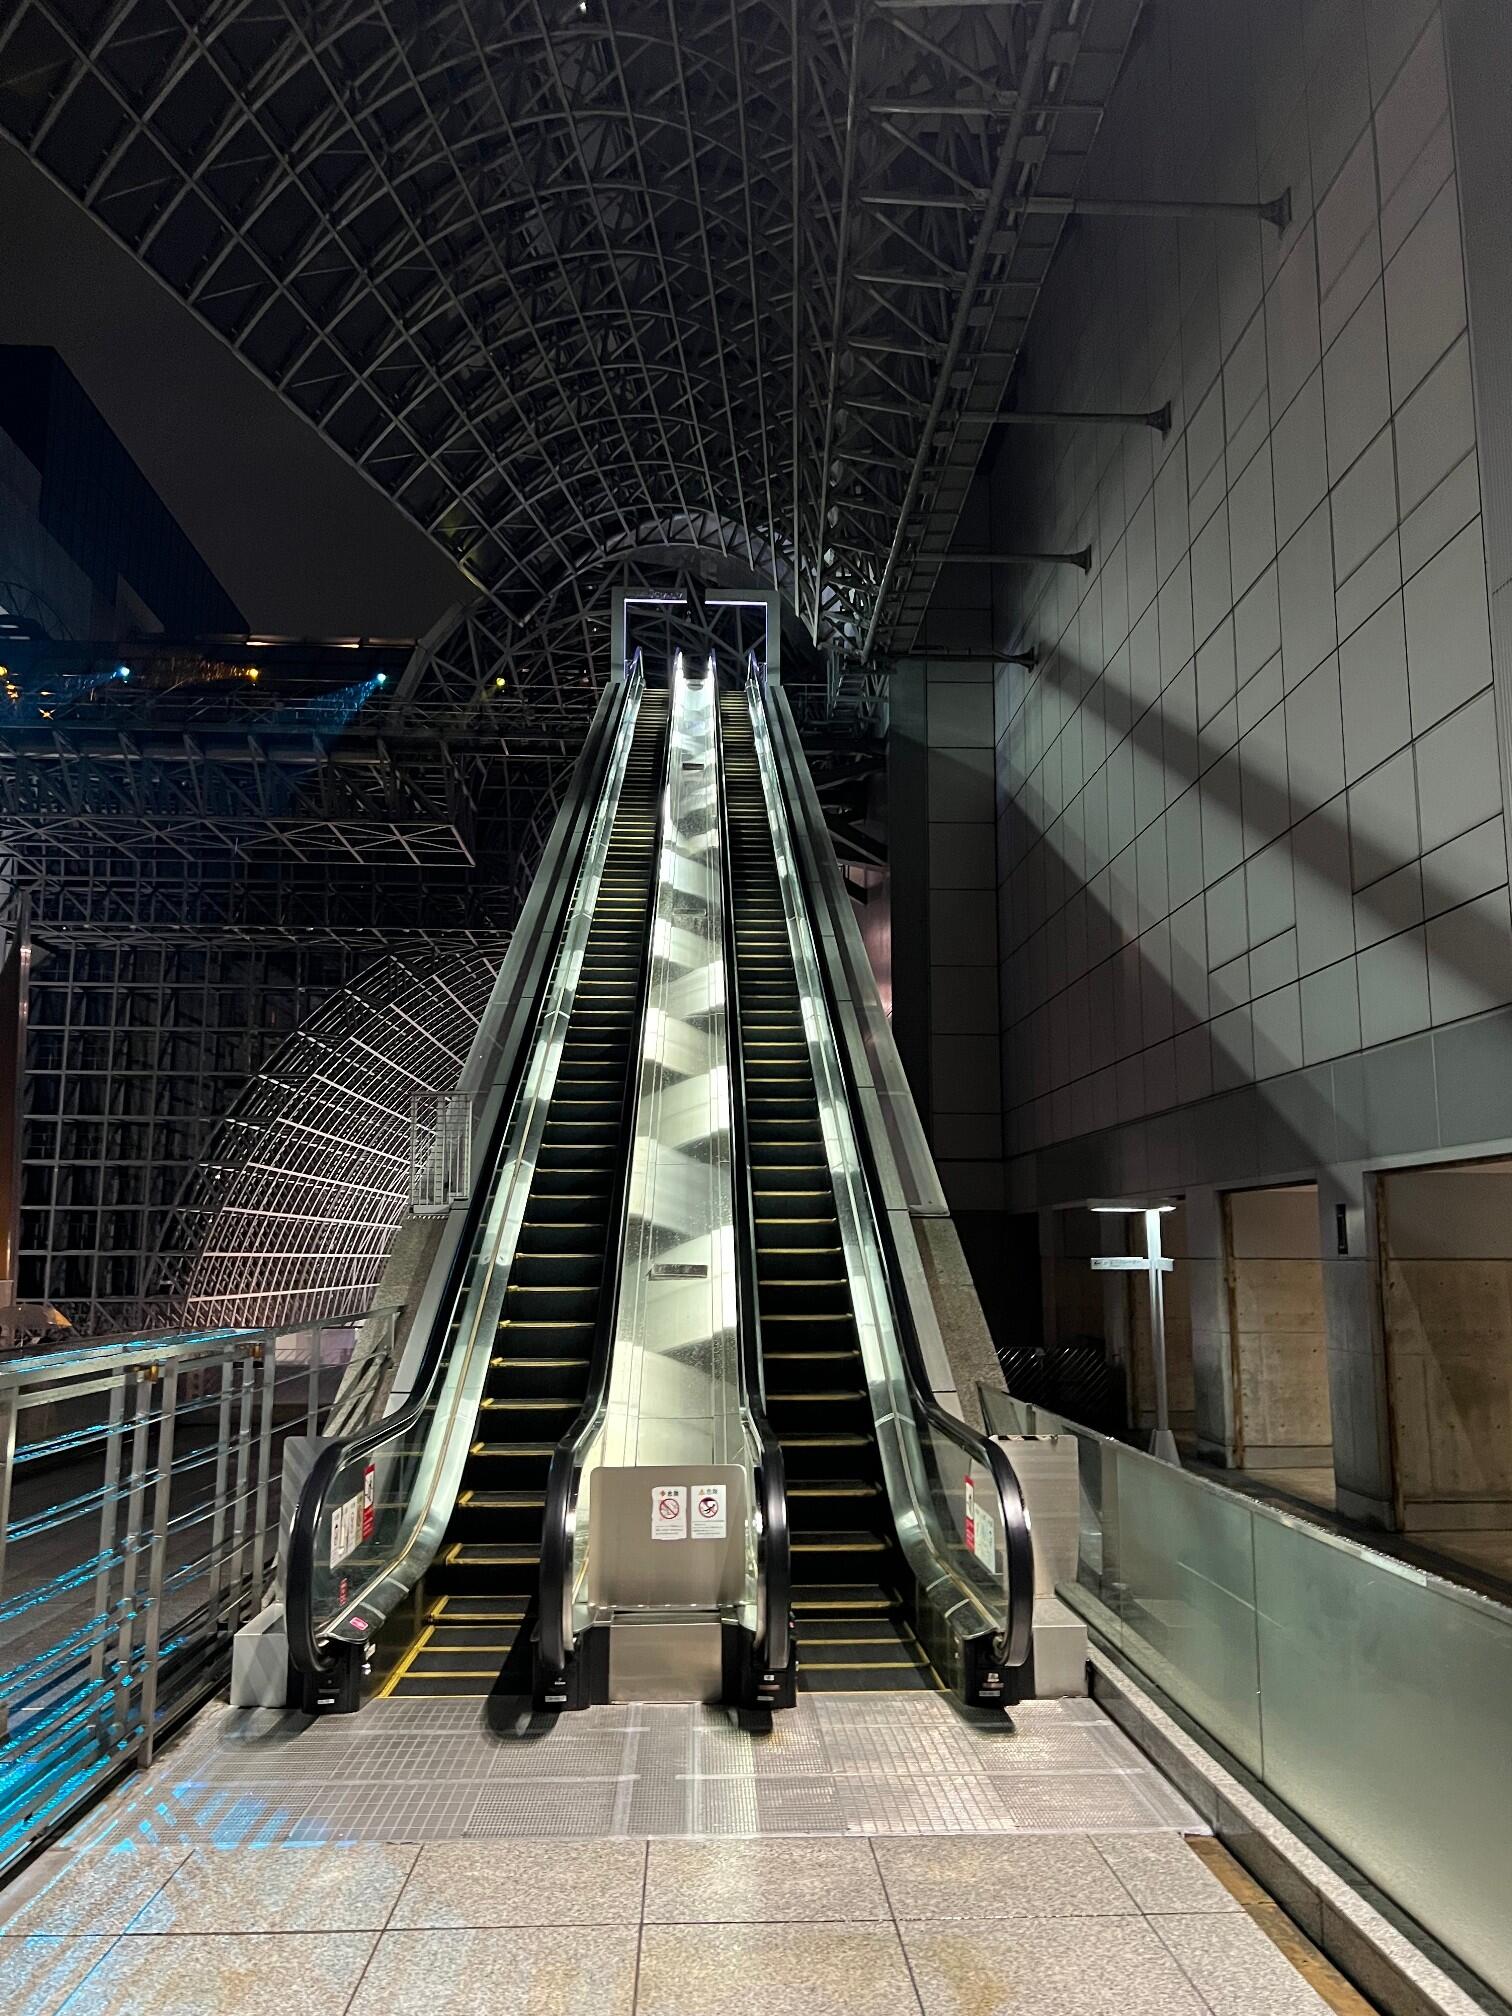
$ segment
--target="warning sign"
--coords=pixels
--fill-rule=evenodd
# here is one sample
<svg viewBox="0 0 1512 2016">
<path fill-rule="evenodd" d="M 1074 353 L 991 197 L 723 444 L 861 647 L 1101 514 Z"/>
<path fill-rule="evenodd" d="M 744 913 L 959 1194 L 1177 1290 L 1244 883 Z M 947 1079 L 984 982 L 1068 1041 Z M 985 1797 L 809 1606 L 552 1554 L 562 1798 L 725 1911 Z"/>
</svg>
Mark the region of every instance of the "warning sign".
<svg viewBox="0 0 1512 2016">
<path fill-rule="evenodd" d="M 988 1572 L 996 1572 L 996 1535 L 993 1521 L 979 1512 L 975 1522 L 974 1552 Z"/>
<path fill-rule="evenodd" d="M 652 1488 L 651 1534 L 654 1541 L 679 1541 L 688 1539 L 688 1490 L 686 1486 L 659 1485 Z"/>
<path fill-rule="evenodd" d="M 331 1517 L 330 1542 L 330 1566 L 334 1568 L 357 1548 L 363 1536 L 362 1527 L 364 1498 L 362 1493 L 358 1493 L 336 1507 Z"/>
<path fill-rule="evenodd" d="M 988 1570 L 996 1572 L 996 1536 L 992 1518 L 977 1505 L 975 1479 L 969 1475 L 965 1479 L 964 1536 L 967 1549 L 979 1559 Z"/>
<path fill-rule="evenodd" d="M 727 1487 L 724 1483 L 692 1486 L 690 1536 L 695 1539 L 724 1540 L 727 1534 Z"/>
<path fill-rule="evenodd" d="M 375 1526 L 375 1466 L 370 1464 L 365 1467 L 363 1483 L 361 1525 L 361 1538 L 365 1541 L 372 1538 Z"/>
</svg>

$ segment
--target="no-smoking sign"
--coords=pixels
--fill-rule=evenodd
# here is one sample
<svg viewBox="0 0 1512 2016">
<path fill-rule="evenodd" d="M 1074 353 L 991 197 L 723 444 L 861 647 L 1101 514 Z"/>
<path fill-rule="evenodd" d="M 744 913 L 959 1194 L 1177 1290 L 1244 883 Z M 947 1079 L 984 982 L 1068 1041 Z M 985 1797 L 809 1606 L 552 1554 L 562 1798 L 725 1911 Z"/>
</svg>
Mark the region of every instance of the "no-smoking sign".
<svg viewBox="0 0 1512 2016">
<path fill-rule="evenodd" d="M 652 1539 L 656 1541 L 685 1540 L 688 1536 L 688 1490 L 686 1486 L 658 1485 L 652 1488 L 652 1508 L 651 1527 Z"/>
</svg>

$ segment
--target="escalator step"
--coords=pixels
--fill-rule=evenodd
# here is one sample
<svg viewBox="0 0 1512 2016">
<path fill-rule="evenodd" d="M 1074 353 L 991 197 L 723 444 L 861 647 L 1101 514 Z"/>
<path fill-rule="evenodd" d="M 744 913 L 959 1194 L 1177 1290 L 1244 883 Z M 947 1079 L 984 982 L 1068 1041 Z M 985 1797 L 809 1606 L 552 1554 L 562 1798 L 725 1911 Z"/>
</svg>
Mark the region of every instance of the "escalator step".
<svg viewBox="0 0 1512 2016">
<path fill-rule="evenodd" d="M 505 1624 L 517 1625 L 524 1621 L 528 1606 L 522 1601 L 452 1593 L 437 1598 L 427 1607 L 426 1618 L 427 1623 L 437 1623 L 444 1617 L 447 1622 L 477 1627 Z"/>
<path fill-rule="evenodd" d="M 442 1557 L 449 1566 L 472 1568 L 502 1567 L 511 1568 L 539 1565 L 540 1547 L 528 1548 L 454 1542 L 446 1547 Z"/>
<path fill-rule="evenodd" d="M 865 1614 L 869 1616 L 890 1616 L 897 1606 L 897 1599 L 889 1592 L 875 1585 L 865 1584 L 806 1584 L 801 1590 L 795 1591 L 794 1610 L 800 1612 L 826 1614 Z"/>
<path fill-rule="evenodd" d="M 876 1553 L 886 1551 L 892 1543 L 888 1536 L 869 1531 L 850 1531 L 827 1528 L 814 1534 L 794 1534 L 791 1545 L 794 1553 L 809 1556 Z"/>
</svg>

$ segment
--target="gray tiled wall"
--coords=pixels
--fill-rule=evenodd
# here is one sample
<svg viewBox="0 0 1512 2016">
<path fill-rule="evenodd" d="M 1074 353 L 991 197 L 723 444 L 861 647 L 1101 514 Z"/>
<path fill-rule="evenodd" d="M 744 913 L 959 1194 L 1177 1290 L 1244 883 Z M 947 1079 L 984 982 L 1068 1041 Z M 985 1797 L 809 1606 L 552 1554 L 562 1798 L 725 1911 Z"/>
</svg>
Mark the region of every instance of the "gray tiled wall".
<svg viewBox="0 0 1512 2016">
<path fill-rule="evenodd" d="M 895 671 L 892 710 L 894 776 L 905 744 L 916 767 L 922 755 L 922 789 L 912 828 L 920 837 L 919 858 L 909 861 L 902 887 L 915 891 L 910 901 L 900 901 L 899 862 L 894 862 L 894 944 L 908 970 L 897 973 L 899 993 L 927 993 L 928 1047 L 906 1060 L 926 1111 L 932 1148 L 950 1201 L 959 1208 L 1001 1205 L 1003 1143 L 1000 1108 L 1000 952 L 997 927 L 997 861 L 995 827 L 995 717 L 992 663 L 967 659 L 932 659 L 907 663 Z"/>
<path fill-rule="evenodd" d="M 1018 397 L 1024 407 L 1174 409 L 1172 430 L 1016 429 L 977 497 L 962 542 L 1063 550 L 1091 541 L 1094 567 L 998 571 L 989 615 L 942 597 L 928 636 L 950 645 L 1037 649 L 1035 670 L 1000 665 L 993 688 L 1006 1142 L 1022 1201 L 1108 1185 L 1121 1170 L 1160 1166 L 1163 1181 L 1240 1180 L 1338 1159 L 1498 1138 L 1494 1098 L 1472 1112 L 1458 1052 L 1512 1061 L 1500 1006 L 1512 1000 L 1512 932 L 1458 189 L 1440 8 L 1420 0 L 1270 0 L 1264 9 L 1177 0 L 1153 15 L 1091 160 L 1094 193 L 1267 197 L 1290 184 L 1295 214 L 1284 236 L 1254 220 L 1084 221 L 1062 249 L 1036 316 Z M 941 666 L 930 678 L 931 820 L 944 799 L 978 821 L 983 693 Z M 931 827 L 932 970 L 974 966 L 988 938 L 977 838 L 936 843 Z M 935 1035 L 937 1086 L 975 1093 L 979 1059 Z"/>
</svg>

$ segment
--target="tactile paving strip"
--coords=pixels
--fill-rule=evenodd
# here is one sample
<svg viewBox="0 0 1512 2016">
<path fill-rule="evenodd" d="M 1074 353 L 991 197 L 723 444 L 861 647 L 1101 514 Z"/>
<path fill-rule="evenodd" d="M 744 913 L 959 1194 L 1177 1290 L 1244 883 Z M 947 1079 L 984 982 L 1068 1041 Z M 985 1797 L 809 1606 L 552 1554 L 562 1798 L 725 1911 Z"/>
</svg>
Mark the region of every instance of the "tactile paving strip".
<svg viewBox="0 0 1512 2016">
<path fill-rule="evenodd" d="M 210 1709 L 145 1773 L 129 1781 L 74 1831 L 74 1846 L 130 1836 L 173 1844 L 409 1840 L 524 1835 L 553 1838 L 1124 1831 L 1207 1831 L 1197 1816 L 1091 1702 L 1033 1703 L 996 1722 L 965 1718 L 939 1695 L 802 1695 L 765 1738 L 745 1734 L 720 1710 L 662 1703 L 592 1710 L 519 1735 L 492 1733 L 477 1702 L 414 1699 L 373 1703 L 356 1716 L 321 1720 Z"/>
</svg>

